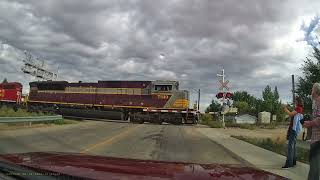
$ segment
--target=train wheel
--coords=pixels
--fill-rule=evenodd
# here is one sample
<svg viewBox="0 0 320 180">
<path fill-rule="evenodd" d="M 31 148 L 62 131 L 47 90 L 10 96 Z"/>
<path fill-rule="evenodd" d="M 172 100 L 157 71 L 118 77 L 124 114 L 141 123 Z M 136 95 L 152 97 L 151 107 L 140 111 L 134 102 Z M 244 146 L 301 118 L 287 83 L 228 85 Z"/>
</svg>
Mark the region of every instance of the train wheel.
<svg viewBox="0 0 320 180">
<path fill-rule="evenodd" d="M 19 106 L 15 105 L 14 104 L 13 109 L 16 113 L 18 111 L 18 107 Z"/>
<path fill-rule="evenodd" d="M 143 124 L 144 123 L 143 119 L 141 119 L 137 122 L 140 124 Z"/>
<path fill-rule="evenodd" d="M 132 115 L 133 116 L 129 116 L 131 117 L 129 118 L 131 123 L 136 123 L 136 118 Z"/>
<path fill-rule="evenodd" d="M 182 123 L 182 119 L 181 118 L 177 118 L 174 120 L 174 124 L 177 125 L 181 125 Z"/>
<path fill-rule="evenodd" d="M 153 118 L 158 119 L 154 122 L 157 124 L 161 125 L 163 121 L 162 117 L 161 119 L 161 114 L 159 114 L 155 117 Z"/>
</svg>

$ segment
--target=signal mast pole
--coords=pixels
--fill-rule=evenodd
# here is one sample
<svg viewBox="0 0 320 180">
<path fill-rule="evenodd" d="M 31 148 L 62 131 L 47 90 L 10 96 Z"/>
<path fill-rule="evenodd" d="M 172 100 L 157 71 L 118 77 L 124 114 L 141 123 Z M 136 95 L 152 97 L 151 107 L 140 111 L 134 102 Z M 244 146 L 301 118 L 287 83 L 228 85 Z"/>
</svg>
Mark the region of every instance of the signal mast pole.
<svg viewBox="0 0 320 180">
<path fill-rule="evenodd" d="M 217 74 L 218 77 L 222 77 L 222 88 L 221 86 L 223 95 L 223 100 L 222 103 L 223 101 L 222 105 L 223 103 L 222 108 L 224 106 L 225 100 L 225 95 L 224 91 L 225 87 L 224 89 L 225 77 L 225 73 L 223 68 L 222 70 L 222 74 Z M 223 112 L 222 119 L 222 125 L 224 129 L 225 126 L 225 116 Z"/>
</svg>

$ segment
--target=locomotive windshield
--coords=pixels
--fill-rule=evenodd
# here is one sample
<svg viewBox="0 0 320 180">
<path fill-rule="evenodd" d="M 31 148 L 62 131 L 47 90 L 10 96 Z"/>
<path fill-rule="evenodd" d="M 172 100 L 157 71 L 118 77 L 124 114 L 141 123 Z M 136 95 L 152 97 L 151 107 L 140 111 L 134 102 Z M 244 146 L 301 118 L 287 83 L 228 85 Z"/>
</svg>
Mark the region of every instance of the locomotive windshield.
<svg viewBox="0 0 320 180">
<path fill-rule="evenodd" d="M 172 89 L 172 85 L 155 85 L 155 90 L 158 91 L 171 91 Z"/>
</svg>

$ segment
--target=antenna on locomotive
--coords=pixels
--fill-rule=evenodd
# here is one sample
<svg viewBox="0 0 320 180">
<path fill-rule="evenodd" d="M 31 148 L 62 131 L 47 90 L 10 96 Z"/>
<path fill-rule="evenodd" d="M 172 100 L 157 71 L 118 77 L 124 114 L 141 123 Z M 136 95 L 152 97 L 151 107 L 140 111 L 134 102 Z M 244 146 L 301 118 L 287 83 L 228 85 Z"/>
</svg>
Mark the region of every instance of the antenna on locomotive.
<svg viewBox="0 0 320 180">
<path fill-rule="evenodd" d="M 60 64 L 58 64 L 57 71 L 55 79 L 58 79 L 59 70 L 60 66 Z"/>
</svg>

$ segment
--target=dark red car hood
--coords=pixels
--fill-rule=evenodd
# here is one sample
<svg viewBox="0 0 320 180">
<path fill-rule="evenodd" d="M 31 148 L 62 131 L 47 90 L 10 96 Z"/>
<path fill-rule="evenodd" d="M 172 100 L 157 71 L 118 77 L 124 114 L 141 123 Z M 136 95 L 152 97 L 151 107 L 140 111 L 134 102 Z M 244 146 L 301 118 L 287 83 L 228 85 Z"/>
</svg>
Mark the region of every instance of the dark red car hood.
<svg viewBox="0 0 320 180">
<path fill-rule="evenodd" d="M 12 154 L 0 155 L 0 161 L 4 161 L 31 168 L 38 171 L 43 172 L 44 170 L 60 174 L 92 179 L 126 179 L 130 180 L 137 179 L 162 179 L 192 180 L 221 179 L 243 179 L 247 180 L 254 179 L 287 179 L 268 172 L 249 167 L 234 165 L 206 164 L 181 163 L 173 162 L 154 161 L 144 160 L 139 160 L 118 158 L 88 155 L 84 154 L 59 153 L 55 152 L 33 152 L 35 153 Z"/>
</svg>

